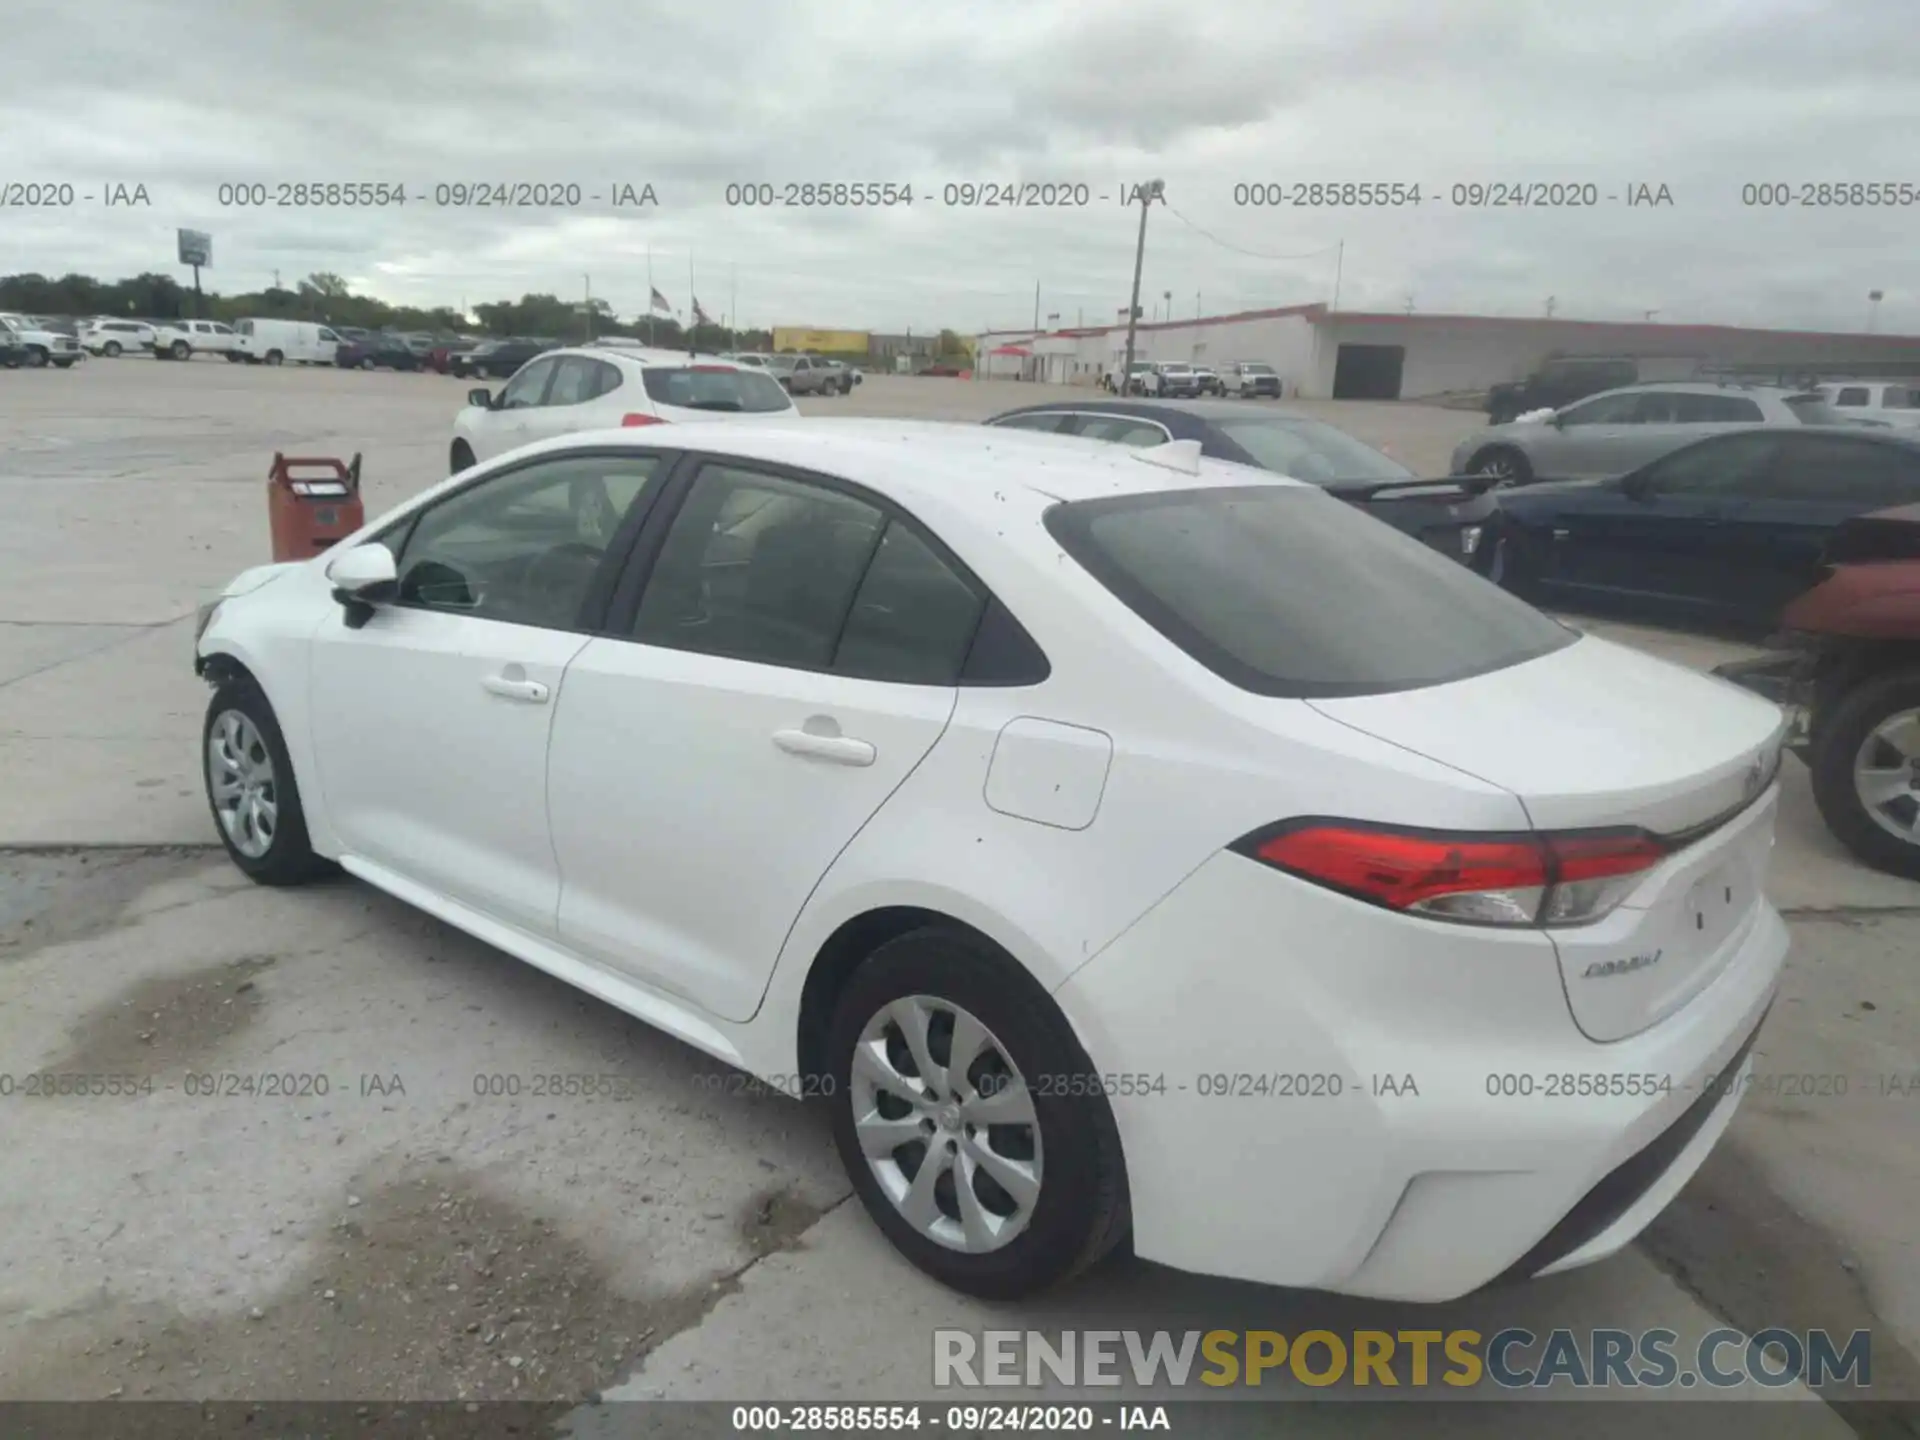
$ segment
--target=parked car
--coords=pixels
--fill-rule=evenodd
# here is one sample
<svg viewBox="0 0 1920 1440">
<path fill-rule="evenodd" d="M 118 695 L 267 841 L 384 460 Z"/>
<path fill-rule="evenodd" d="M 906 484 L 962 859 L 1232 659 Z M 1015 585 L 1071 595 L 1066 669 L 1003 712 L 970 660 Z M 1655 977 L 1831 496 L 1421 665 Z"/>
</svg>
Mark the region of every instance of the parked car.
<svg viewBox="0 0 1920 1440">
<path fill-rule="evenodd" d="M 1835 530 L 1826 545 L 1817 583 L 1786 606 L 1770 654 L 1717 667 L 1716 674 L 1788 707 L 1796 723 L 1789 747 L 1809 765 L 1815 801 L 1830 831 L 1857 857 L 1878 870 L 1920 880 L 1920 505 L 1908 505 L 1848 519 Z"/>
<path fill-rule="evenodd" d="M 1270 365 L 1260 362 L 1236 361 L 1223 368 L 1221 379 L 1225 394 L 1235 398 L 1281 398 L 1283 387 L 1277 371 Z"/>
<path fill-rule="evenodd" d="M 1697 439 L 1760 422 L 1790 426 L 1838 423 L 1839 417 L 1819 394 L 1772 388 L 1684 383 L 1617 390 L 1597 395 L 1565 409 L 1484 429 L 1462 440 L 1451 455 L 1454 473 L 1489 475 L 1507 484 L 1528 484 L 1537 479 L 1587 479 L 1623 474 Z"/>
<path fill-rule="evenodd" d="M 267 317 L 237 319 L 234 325 L 237 351 L 247 362 L 275 366 L 285 363 L 332 365 L 336 362 L 341 339 L 331 328 L 314 322 Z"/>
<path fill-rule="evenodd" d="M 28 350 L 23 335 L 9 316 L 0 313 L 0 366 L 9 369 L 19 368 L 27 360 Z"/>
<path fill-rule="evenodd" d="M 762 369 L 766 368 L 767 362 L 771 357 L 763 353 L 757 352 L 731 352 L 721 355 L 721 359 Z"/>
<path fill-rule="evenodd" d="M 91 355 L 115 359 L 128 351 L 150 351 L 155 333 L 154 328 L 144 322 L 114 318 L 96 318 L 83 326 L 78 337 L 84 350 Z"/>
<path fill-rule="evenodd" d="M 426 356 L 410 344 L 405 336 L 389 333 L 377 332 L 360 341 L 341 343 L 336 349 L 333 363 L 340 368 L 372 370 L 417 371 L 425 368 Z"/>
<path fill-rule="evenodd" d="M 791 394 L 833 394 L 839 391 L 839 380 L 827 363 L 804 355 L 777 354 L 769 356 L 764 370 Z"/>
<path fill-rule="evenodd" d="M 346 343 L 358 343 L 366 340 L 377 332 L 366 327 L 342 326 L 331 326 L 339 340 Z"/>
<path fill-rule="evenodd" d="M 449 459 L 454 474 L 520 446 L 572 432 L 732 419 L 749 422 L 797 416 L 792 397 L 765 370 L 706 358 L 690 364 L 685 354 L 658 350 L 639 353 L 581 347 L 555 351 L 530 361 L 497 396 L 485 388 L 469 391 L 468 404 L 456 417 Z"/>
<path fill-rule="evenodd" d="M 1224 395 L 1224 385 L 1218 373 L 1210 367 L 1195 364 L 1193 369 L 1196 385 L 1196 394 L 1202 397 L 1212 396 L 1219 397 Z"/>
<path fill-rule="evenodd" d="M 927 377 L 956 378 L 963 374 L 963 366 L 949 360 L 934 360 L 921 367 L 916 373 Z"/>
<path fill-rule="evenodd" d="M 1531 599 L 1619 604 L 1685 621 L 1709 621 L 1763 634 L 1776 626 L 1782 607 L 1818 580 L 1822 548 L 1840 525 L 1855 516 L 1920 500 L 1920 437 L 1897 430 L 1861 430 L 1854 427 L 1763 425 L 1703 439 L 1622 477 L 1499 490 L 1490 572 L 1499 582 Z"/>
<path fill-rule="evenodd" d="M 1559 409 L 1598 393 L 1634 386 L 1642 379 L 1638 362 L 1630 357 L 1557 357 L 1546 360 L 1523 381 L 1491 385 L 1486 403 L 1490 424 L 1500 425 L 1538 409 Z"/>
<path fill-rule="evenodd" d="M 1188 362 L 1165 361 L 1154 363 L 1144 377 L 1143 382 L 1145 394 L 1157 398 L 1196 398 L 1199 394 L 1198 376 Z"/>
<path fill-rule="evenodd" d="M 236 364 L 245 358 L 238 346 L 238 337 L 230 326 L 214 321 L 181 319 L 156 323 L 152 349 L 156 358 L 186 361 L 201 355 L 219 355 Z"/>
<path fill-rule="evenodd" d="M 1101 388 L 1112 394 L 1145 395 L 1144 383 L 1146 376 L 1152 369 L 1151 362 L 1135 361 L 1128 370 L 1126 381 L 1123 385 L 1120 378 L 1120 365 L 1116 363 L 1103 373 L 1100 379 Z"/>
<path fill-rule="evenodd" d="M 521 451 L 427 489 L 318 558 L 245 571 L 200 620 L 193 667 L 212 687 L 199 746 L 213 825 L 237 869 L 261 884 L 292 885 L 333 865 L 791 1094 L 822 1097 L 840 1159 L 871 1220 L 908 1260 L 955 1289 L 1004 1301 L 1062 1280 L 1123 1244 L 1146 1261 L 1263 1283 L 1425 1302 L 1600 1259 L 1628 1244 L 1703 1162 L 1738 1104 L 1789 943 L 1762 885 L 1778 804 L 1779 709 L 1726 683 L 1567 627 L 1312 487 L 1210 459 L 928 423 L 815 420 L 783 426 L 695 425 L 570 437 Z M 1340 1100 L 1297 1104 L 1219 1098 L 1274 1070 L 1343 1078 Z M 1628 1074 L 1648 1082 L 1512 1100 L 1488 1075 Z"/>
<path fill-rule="evenodd" d="M 474 377 L 511 378 L 530 360 L 555 348 L 553 341 L 528 337 L 482 340 L 470 350 L 452 352 L 449 357 L 449 369 L 454 375 L 464 378 Z"/>
<path fill-rule="evenodd" d="M 1198 442 L 1202 454 L 1280 474 L 1319 487 L 1467 565 L 1484 566 L 1482 540 L 1497 507 L 1486 479 L 1424 479 L 1396 461 L 1321 420 L 1266 407 L 1256 410 L 1218 400 L 1174 402 L 1142 399 L 1040 404 L 1009 411 L 985 421 L 991 426 L 1148 447 L 1179 441 Z"/>
<path fill-rule="evenodd" d="M 68 370 L 86 356 L 77 336 L 47 327 L 36 318 L 13 312 L 3 312 L 0 318 L 7 321 L 24 353 L 21 363 L 32 368 L 50 366 Z"/>
<path fill-rule="evenodd" d="M 1920 428 L 1920 384 L 1909 381 L 1894 382 L 1849 380 L 1825 383 L 1815 387 L 1841 418 L 1850 421 L 1871 420 L 1894 428 Z"/>
<path fill-rule="evenodd" d="M 841 361 L 831 359 L 824 362 L 832 373 L 837 385 L 838 394 L 847 394 L 864 380 L 860 370 Z"/>
</svg>

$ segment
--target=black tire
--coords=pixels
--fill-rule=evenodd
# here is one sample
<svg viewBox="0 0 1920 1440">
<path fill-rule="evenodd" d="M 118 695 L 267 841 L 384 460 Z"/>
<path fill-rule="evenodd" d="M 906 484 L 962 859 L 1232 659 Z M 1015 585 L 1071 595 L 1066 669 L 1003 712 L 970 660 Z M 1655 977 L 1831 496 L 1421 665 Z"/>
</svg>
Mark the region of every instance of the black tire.
<svg viewBox="0 0 1920 1440">
<path fill-rule="evenodd" d="M 1534 477 L 1532 466 L 1524 454 L 1512 446 L 1496 444 L 1484 447 L 1469 458 L 1466 468 L 1468 474 L 1488 474 L 1503 466 L 1507 469 L 1501 483 L 1519 485 L 1530 483 Z"/>
<path fill-rule="evenodd" d="M 108 341 L 103 347 L 103 355 L 108 358 L 118 358 L 122 353 L 122 348 L 118 341 Z"/>
<path fill-rule="evenodd" d="M 185 341 L 174 341 L 169 347 L 169 352 L 172 358 L 178 361 L 185 361 L 190 359 L 192 351 L 189 343 Z"/>
<path fill-rule="evenodd" d="M 43 348 L 36 346 L 30 346 L 27 351 L 26 363 L 29 368 L 44 368 L 48 362 L 48 352 Z"/>
<path fill-rule="evenodd" d="M 1818 723 L 1808 760 L 1815 802 L 1830 831 L 1855 856 L 1873 868 L 1905 878 L 1920 880 L 1920 838 L 1904 842 L 1876 822 L 1859 795 L 1853 780 L 1853 762 L 1872 731 L 1893 714 L 1920 707 L 1920 669 L 1907 669 L 1878 676 L 1849 690 Z"/>
<path fill-rule="evenodd" d="M 284 354 L 277 350 L 270 350 L 264 358 L 264 363 L 270 366 L 280 366 L 284 361 Z"/>
<path fill-rule="evenodd" d="M 463 440 L 455 440 L 450 447 L 450 474 L 457 474 L 477 463 L 469 445 Z"/>
<path fill-rule="evenodd" d="M 232 862 L 251 879 L 264 885 L 283 886 L 302 884 L 328 872 L 334 867 L 312 851 L 291 761 L 272 707 L 255 680 L 243 674 L 220 683 L 210 701 L 203 726 L 201 754 L 203 782 L 215 827 Z M 216 724 L 227 712 L 235 711 L 250 721 L 273 767 L 273 798 L 278 813 L 270 844 L 260 856 L 249 856 L 235 845 L 213 799 L 210 749 Z"/>
<path fill-rule="evenodd" d="M 902 1254 L 926 1273 L 962 1293 L 993 1300 L 1015 1299 L 1061 1283 L 1103 1259 L 1127 1234 L 1130 1222 L 1125 1172 L 1117 1128 L 1088 1058 L 1052 1000 L 1023 968 L 992 946 L 958 928 L 928 927 L 893 939 L 874 951 L 851 976 L 837 1002 L 827 1044 L 834 1137 L 847 1173 L 873 1221 Z M 851 1066 L 864 1026 L 894 1000 L 919 994 L 963 1006 L 993 1033 L 1023 1076 L 1049 1076 L 1049 1084 L 1029 1088 L 1039 1128 L 1043 1166 L 1038 1200 L 1026 1229 L 999 1249 L 973 1254 L 950 1249 L 921 1234 L 900 1214 L 869 1167 L 856 1133 Z M 1086 1077 L 1084 1086 L 1061 1077 Z"/>
<path fill-rule="evenodd" d="M 77 362 L 73 359 L 63 359 L 52 362 L 55 367 L 64 370 L 71 369 Z"/>
</svg>

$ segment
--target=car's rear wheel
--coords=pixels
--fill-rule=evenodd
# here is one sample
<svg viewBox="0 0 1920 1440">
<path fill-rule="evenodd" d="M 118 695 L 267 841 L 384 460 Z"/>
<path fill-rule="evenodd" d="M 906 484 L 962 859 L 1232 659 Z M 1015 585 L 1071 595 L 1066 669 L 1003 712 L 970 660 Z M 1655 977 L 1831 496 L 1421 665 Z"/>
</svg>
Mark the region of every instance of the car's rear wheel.
<svg viewBox="0 0 1920 1440">
<path fill-rule="evenodd" d="M 173 359 L 181 361 L 187 360 L 191 353 L 191 346 L 186 341 L 174 341 L 169 347 L 169 353 Z"/>
<path fill-rule="evenodd" d="M 1471 457 L 1465 470 L 1469 474 L 1493 477 L 1499 484 L 1525 484 L 1533 478 L 1533 470 L 1525 454 L 1510 446 L 1496 445 L 1484 448 Z"/>
<path fill-rule="evenodd" d="M 956 1290 L 990 1299 L 1013 1299 L 1061 1282 L 1101 1259 L 1124 1237 L 1128 1223 L 1127 1191 L 1117 1128 L 1091 1063 L 1053 1002 L 1018 963 L 966 931 L 934 927 L 912 932 L 881 945 L 850 978 L 836 1005 L 828 1044 L 836 1145 L 856 1191 L 882 1233 L 915 1265 Z"/>
<path fill-rule="evenodd" d="M 220 683 L 209 705 L 203 730 L 203 776 L 208 800 L 225 849 L 237 867 L 258 883 L 278 886 L 299 884 L 331 868 L 311 849 L 297 786 L 280 727 L 265 694 L 250 676 L 240 675 Z"/>
<path fill-rule="evenodd" d="M 1833 834 L 1856 856 L 1878 870 L 1920 880 L 1920 669 L 1896 672 L 1862 684 L 1838 702 L 1820 722 L 1809 758 L 1813 792 L 1820 813 Z"/>
<path fill-rule="evenodd" d="M 450 474 L 458 474 L 476 464 L 475 454 L 465 440 L 455 440 L 450 449 Z"/>
<path fill-rule="evenodd" d="M 118 358 L 122 353 L 122 346 L 116 341 L 107 341 L 103 348 L 103 354 L 108 358 Z"/>
<path fill-rule="evenodd" d="M 28 348 L 26 363 L 30 368 L 41 368 L 47 365 L 48 359 L 48 353 L 45 349 L 36 346 Z"/>
<path fill-rule="evenodd" d="M 270 350 L 265 357 L 265 363 L 269 366 L 280 366 L 284 361 L 284 354 L 277 350 Z"/>
</svg>

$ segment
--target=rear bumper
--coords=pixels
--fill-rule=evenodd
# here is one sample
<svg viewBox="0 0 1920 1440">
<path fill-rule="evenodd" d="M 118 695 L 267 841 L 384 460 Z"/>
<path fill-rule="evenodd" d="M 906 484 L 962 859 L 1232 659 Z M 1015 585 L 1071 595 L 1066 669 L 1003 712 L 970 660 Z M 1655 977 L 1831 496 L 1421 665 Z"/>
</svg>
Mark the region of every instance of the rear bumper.
<svg viewBox="0 0 1920 1440">
<path fill-rule="evenodd" d="M 1783 922 L 1764 904 L 1723 969 L 1679 1010 L 1628 1040 L 1590 1042 L 1573 1023 L 1552 945 L 1541 932 L 1494 932 L 1400 918 L 1225 855 L 1214 858 L 1055 992 L 1100 1072 L 1164 1078 L 1163 1090 L 1133 1082 L 1108 1086 L 1127 1161 L 1136 1250 L 1145 1258 L 1196 1272 L 1391 1299 L 1444 1301 L 1505 1278 L 1588 1264 L 1624 1247 L 1680 1189 L 1733 1117 L 1752 1040 L 1776 990 L 1788 943 Z"/>
</svg>

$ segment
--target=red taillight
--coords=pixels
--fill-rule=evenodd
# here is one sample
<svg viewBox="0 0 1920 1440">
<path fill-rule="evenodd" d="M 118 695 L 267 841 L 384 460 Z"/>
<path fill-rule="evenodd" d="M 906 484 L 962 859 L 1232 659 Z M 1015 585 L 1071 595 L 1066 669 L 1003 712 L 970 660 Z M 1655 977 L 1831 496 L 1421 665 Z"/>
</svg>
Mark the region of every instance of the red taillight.
<svg viewBox="0 0 1920 1440">
<path fill-rule="evenodd" d="M 1283 871 L 1393 910 L 1470 923 L 1518 926 L 1586 923 L 1608 912 L 1667 851 L 1655 837 L 1636 831 L 1543 835 L 1478 836 L 1401 830 L 1330 821 L 1301 823 L 1257 836 L 1235 848 Z"/>
<path fill-rule="evenodd" d="M 637 413 L 629 413 L 624 415 L 621 424 L 623 428 L 642 426 L 663 423 L 667 423 L 657 416 Z"/>
</svg>

